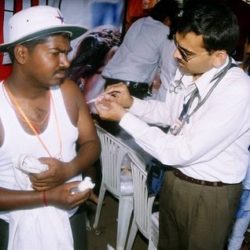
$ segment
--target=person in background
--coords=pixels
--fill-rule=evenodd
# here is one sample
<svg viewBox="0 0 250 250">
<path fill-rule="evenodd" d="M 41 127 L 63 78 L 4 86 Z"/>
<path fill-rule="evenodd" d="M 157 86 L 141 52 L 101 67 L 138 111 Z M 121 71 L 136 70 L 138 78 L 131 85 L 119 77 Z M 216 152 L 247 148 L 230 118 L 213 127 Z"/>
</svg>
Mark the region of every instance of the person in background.
<svg viewBox="0 0 250 250">
<path fill-rule="evenodd" d="M 160 192 L 159 209 L 159 250 L 221 250 L 226 246 L 233 222 L 242 189 L 242 182 L 246 174 L 249 156 L 250 126 L 250 79 L 241 68 L 237 67 L 230 55 L 234 50 L 238 40 L 239 28 L 236 17 L 227 6 L 212 0 L 185 5 L 181 19 L 178 25 L 174 40 L 177 48 L 173 55 L 178 62 L 178 68 L 174 79 L 171 83 L 165 102 L 141 100 L 131 96 L 125 84 L 120 83 L 116 85 L 109 86 L 105 92 L 95 103 L 100 116 L 104 119 L 119 121 L 119 125 L 133 137 L 138 145 L 162 163 L 173 168 L 166 171 L 163 185 Z M 155 125 L 165 127 L 164 131 Z"/>
<path fill-rule="evenodd" d="M 90 3 L 90 7 L 92 15 L 91 16 L 91 27 L 93 28 L 104 25 L 112 25 L 119 28 L 122 24 L 122 22 L 123 0 L 91 0 Z"/>
<path fill-rule="evenodd" d="M 173 40 L 171 40 L 167 43 L 165 43 L 162 52 L 161 63 L 160 61 L 158 72 L 157 72 L 153 81 L 151 85 L 151 88 L 152 96 L 148 98 L 161 101 L 165 101 L 167 93 L 168 90 L 171 82 L 174 77 L 177 67 L 177 61 L 173 58 L 173 54 L 176 48 L 175 44 Z"/>
<path fill-rule="evenodd" d="M 250 76 L 250 29 L 249 32 L 248 32 L 244 46 L 244 50 L 243 61 L 241 66 L 246 73 Z"/>
<path fill-rule="evenodd" d="M 236 216 L 236 219 L 229 240 L 228 246 L 227 250 L 237 250 L 241 249 L 245 236 L 245 234 L 249 225 L 250 221 L 250 159 L 248 165 L 248 170 L 245 178 L 243 182 L 243 192 L 242 192 L 240 201 Z"/>
<path fill-rule="evenodd" d="M 243 192 L 242 192 L 240 201 L 236 215 L 236 220 L 235 220 L 231 235 L 229 236 L 228 250 L 236 250 L 241 249 L 242 243 L 244 246 L 244 242 L 245 234 L 249 225 L 250 221 L 250 158 L 249 158 L 247 174 L 243 182 Z M 248 36 L 247 36 L 244 48 L 244 52 L 243 61 L 241 65 L 242 69 L 249 75 L 250 75 L 250 32 L 248 32 Z"/>
<path fill-rule="evenodd" d="M 148 17 L 144 17 L 139 19 L 131 25 L 129 29 L 126 33 L 123 41 L 113 57 L 105 67 L 102 74 L 106 81 L 106 86 L 120 82 L 126 82 L 132 94 L 140 98 L 144 98 L 150 94 L 149 88 L 153 80 L 161 65 L 162 57 L 171 64 L 176 65 L 175 61 L 171 55 L 174 51 L 175 47 L 172 39 L 177 18 L 180 12 L 179 4 L 177 0 L 161 0 L 153 7 Z M 168 68 L 165 68 L 165 74 L 170 74 L 168 81 L 172 76 L 172 71 L 168 71 Z M 163 54 L 164 47 L 168 47 L 169 54 Z"/>
<path fill-rule="evenodd" d="M 37 6 L 22 10 L 9 19 L 8 36 L 4 43 L 0 44 L 0 51 L 9 53 L 13 67 L 11 75 L 0 85 L 0 212 L 0 249 L 39 250 L 59 250 L 64 249 L 71 250 L 80 250 L 87 249 L 87 241 L 85 227 L 85 213 L 81 204 L 87 200 L 90 193 L 89 189 L 79 192 L 78 186 L 82 178 L 81 173 L 90 166 L 98 159 L 100 151 L 100 143 L 91 117 L 87 106 L 83 99 L 80 91 L 76 84 L 70 80 L 66 79 L 66 73 L 70 63 L 67 56 L 71 49 L 70 41 L 84 33 L 86 29 L 80 26 L 65 24 L 63 17 L 59 9 L 48 6 Z M 28 183 L 25 189 L 23 183 Z"/>
<path fill-rule="evenodd" d="M 102 77 L 102 71 L 105 66 L 112 57 L 120 44 L 120 39 L 121 35 L 120 30 L 113 26 L 107 26 L 105 25 L 91 30 L 85 33 L 79 41 L 76 47 L 76 51 L 71 62 L 71 66 L 68 70 L 68 76 L 71 80 L 75 81 L 81 90 L 84 96 L 87 103 L 94 98 L 95 98 L 104 91 L 104 87 L 105 81 Z M 94 104 L 92 106 L 90 102 L 89 106 L 92 113 L 96 113 L 95 112 Z"/>
<path fill-rule="evenodd" d="M 125 21 L 124 25 L 123 34 L 125 34 L 131 25 L 138 19 L 149 15 L 150 9 L 155 5 L 155 1 L 153 1 L 153 6 L 151 6 L 152 5 L 147 3 L 151 0 L 141 0 L 135 1 L 131 0 L 127 0 L 126 5 Z M 151 8 L 148 8 L 149 6 L 150 5 Z M 146 6 L 147 8 L 145 8 Z"/>
<path fill-rule="evenodd" d="M 109 122 L 101 120 L 96 112 L 94 102 L 89 102 L 105 91 L 104 90 L 105 81 L 102 75 L 102 71 L 105 66 L 112 57 L 116 53 L 117 49 L 120 44 L 121 40 L 121 36 L 120 32 L 117 28 L 109 26 L 101 26 L 88 32 L 82 38 L 77 46 L 76 52 L 71 63 L 71 65 L 68 71 L 68 76 L 71 80 L 75 81 L 80 88 L 87 103 L 93 118 L 100 125 L 107 130 L 113 132 L 118 130 L 116 122 Z"/>
<path fill-rule="evenodd" d="M 113 26 L 108 26 L 106 25 L 90 30 L 83 35 L 76 46 L 76 52 L 71 63 L 71 65 L 68 70 L 68 77 L 76 83 L 80 89 L 83 94 L 84 98 L 87 103 L 102 93 L 103 93 L 105 81 L 101 75 L 103 68 L 113 55 L 120 44 L 120 37 L 121 35 L 120 30 Z M 87 169 L 84 174 L 91 177 L 98 184 L 99 169 L 100 165 L 97 161 L 93 166 Z M 88 104 L 89 109 L 94 120 L 102 126 L 105 127 L 106 123 L 100 120 L 96 113 L 96 110 L 93 102 Z M 97 193 L 99 185 L 95 185 L 95 190 L 91 193 L 90 198 L 96 205 L 98 201 Z M 110 124 L 107 125 L 110 127 Z"/>
<path fill-rule="evenodd" d="M 235 60 L 238 61 L 242 61 L 244 52 L 244 46 L 250 27 L 249 17 L 250 13 L 250 1 L 248 0 L 224 0 L 226 3 L 232 10 L 235 14 L 238 20 L 239 25 L 240 33 L 237 45 L 233 55 Z"/>
</svg>

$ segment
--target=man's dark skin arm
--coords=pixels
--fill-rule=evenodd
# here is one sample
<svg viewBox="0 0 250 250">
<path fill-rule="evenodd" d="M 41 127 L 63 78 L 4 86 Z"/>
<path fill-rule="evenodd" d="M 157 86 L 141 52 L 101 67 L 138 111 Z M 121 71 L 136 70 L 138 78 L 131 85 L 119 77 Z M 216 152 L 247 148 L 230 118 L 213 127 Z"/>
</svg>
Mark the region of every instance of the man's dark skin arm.
<svg viewBox="0 0 250 250">
<path fill-rule="evenodd" d="M 64 98 L 65 103 L 68 113 L 73 125 L 77 127 L 79 132 L 78 143 L 79 148 L 76 157 L 69 162 L 62 162 L 56 159 L 52 158 L 41 158 L 40 160 L 44 163 L 49 165 L 49 170 L 39 174 L 33 175 L 31 179 L 33 186 L 37 191 L 46 190 L 61 184 L 73 177 L 81 173 L 86 169 L 92 165 L 98 159 L 100 152 L 100 144 L 99 139 L 97 135 L 95 127 L 88 108 L 78 87 L 71 80 L 66 80 L 61 86 Z"/>
<path fill-rule="evenodd" d="M 82 172 L 86 168 L 92 165 L 96 161 L 99 156 L 100 150 L 100 143 L 93 123 L 87 107 L 79 90 L 79 93 L 76 85 L 69 84 L 63 84 L 63 91 L 66 105 L 69 113 L 72 112 L 70 116 L 72 123 L 78 127 L 79 133 L 78 144 L 79 142 L 79 150 L 77 155 L 71 162 L 65 163 L 53 158 L 42 158 L 42 161 L 49 165 L 49 170 L 43 173 L 35 175 L 30 178 L 32 180 L 35 191 L 18 191 L 0 188 L 0 210 L 8 210 L 25 209 L 44 206 L 44 193 L 39 191 L 47 190 L 45 193 L 48 204 L 65 209 L 69 209 L 79 205 L 83 202 L 87 200 L 90 194 L 89 190 L 72 195 L 70 190 L 77 186 L 79 182 L 64 183 L 70 178 Z M 1 122 L 0 124 L 0 139 L 2 145 L 4 138 L 4 133 Z M 70 101 L 69 98 L 73 99 L 75 102 Z M 75 109 L 75 112 L 70 111 Z"/>
<path fill-rule="evenodd" d="M 79 205 L 88 199 L 90 192 L 89 190 L 72 195 L 70 190 L 76 187 L 79 182 L 70 182 L 72 183 L 67 183 L 59 186 L 55 188 L 48 190 L 45 192 L 47 204 L 45 204 L 44 200 L 44 196 L 43 192 L 35 191 L 17 191 L 1 188 L 0 189 L 0 211 L 8 210 L 9 211 L 22 209 L 26 209 L 38 207 L 43 207 L 46 205 L 51 205 L 64 209 L 70 209 Z"/>
</svg>

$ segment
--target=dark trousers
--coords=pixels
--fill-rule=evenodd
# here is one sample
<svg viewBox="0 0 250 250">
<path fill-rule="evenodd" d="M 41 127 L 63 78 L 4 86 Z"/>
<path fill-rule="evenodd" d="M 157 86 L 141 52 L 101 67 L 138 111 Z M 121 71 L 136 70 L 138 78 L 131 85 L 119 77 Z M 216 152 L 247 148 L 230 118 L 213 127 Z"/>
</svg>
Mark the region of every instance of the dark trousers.
<svg viewBox="0 0 250 250">
<path fill-rule="evenodd" d="M 159 225 L 159 241 L 158 250 L 222 250 L 226 244 L 234 219 L 235 213 L 241 192 L 241 184 L 227 185 L 220 187 L 207 186 L 191 183 L 180 179 L 173 174 L 173 171 L 166 171 L 164 182 L 160 195 L 160 202 L 159 206 L 160 210 Z"/>
<path fill-rule="evenodd" d="M 8 231 L 9 227 L 8 223 L 1 219 L 0 220 L 0 250 L 7 250 L 8 244 Z"/>
<path fill-rule="evenodd" d="M 86 223 L 86 216 L 85 207 L 83 204 L 77 211 L 70 219 L 70 222 L 72 230 L 74 242 L 74 250 L 87 250 L 88 244 L 87 240 Z M 0 250 L 7 250 L 8 244 L 8 233 L 9 227 L 8 223 L 3 220 L 0 219 Z"/>
</svg>

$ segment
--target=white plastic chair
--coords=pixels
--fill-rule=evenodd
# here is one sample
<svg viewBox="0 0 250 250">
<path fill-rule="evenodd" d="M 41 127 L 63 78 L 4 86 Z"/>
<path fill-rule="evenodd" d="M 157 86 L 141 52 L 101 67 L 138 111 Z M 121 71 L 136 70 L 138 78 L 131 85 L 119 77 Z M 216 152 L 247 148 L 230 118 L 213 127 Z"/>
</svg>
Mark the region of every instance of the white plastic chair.
<svg viewBox="0 0 250 250">
<path fill-rule="evenodd" d="M 138 230 L 149 240 L 148 246 L 148 250 L 157 250 L 159 231 L 159 212 L 152 213 L 152 209 L 154 200 L 155 200 L 155 196 L 148 196 L 148 192 L 146 183 L 147 177 L 147 172 L 145 169 L 145 163 L 136 153 L 131 150 L 129 153 L 129 157 L 131 161 L 131 165 L 133 181 L 134 189 L 134 212 L 133 221 L 131 226 L 128 240 L 126 250 L 131 250 Z"/>
<path fill-rule="evenodd" d="M 98 135 L 100 139 L 102 149 L 101 154 L 102 178 L 98 201 L 93 228 L 97 229 L 99 221 L 101 210 L 106 190 L 108 191 L 115 197 L 119 200 L 118 215 L 117 235 L 116 244 L 116 250 L 124 250 L 128 232 L 131 217 L 133 208 L 133 185 L 131 172 L 130 170 L 130 175 L 122 175 L 121 167 L 124 163 L 124 161 L 127 157 L 128 153 L 128 147 L 117 138 L 113 136 L 105 130 L 98 125 L 96 125 Z"/>
</svg>

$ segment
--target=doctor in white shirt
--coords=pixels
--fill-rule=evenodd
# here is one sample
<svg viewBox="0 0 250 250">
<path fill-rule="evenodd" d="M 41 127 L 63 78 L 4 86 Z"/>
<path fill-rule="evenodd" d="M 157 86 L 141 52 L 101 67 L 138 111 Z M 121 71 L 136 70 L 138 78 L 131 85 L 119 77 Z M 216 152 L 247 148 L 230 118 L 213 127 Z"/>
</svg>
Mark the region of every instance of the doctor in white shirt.
<svg viewBox="0 0 250 250">
<path fill-rule="evenodd" d="M 166 102 L 140 100 L 129 95 L 127 88 L 124 84 L 109 86 L 106 93 L 95 103 L 100 115 L 103 119 L 119 121 L 119 125 L 134 137 L 135 141 L 147 152 L 164 164 L 172 167 L 172 171 L 167 171 L 160 195 L 160 232 L 158 249 L 203 250 L 222 250 L 226 244 L 231 228 L 234 216 L 241 192 L 241 183 L 247 171 L 248 149 L 250 138 L 250 79 L 242 70 L 234 65 L 234 61 L 230 56 L 237 42 L 239 30 L 236 17 L 226 6 L 216 3 L 198 3 L 185 6 L 182 19 L 178 26 L 175 38 L 176 48 L 174 56 L 178 61 L 179 67 L 167 94 Z M 164 132 L 153 124 L 165 127 L 169 126 L 168 133 Z"/>
</svg>

